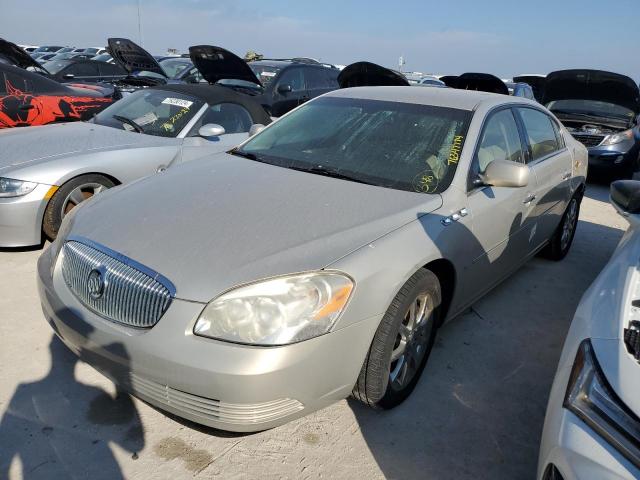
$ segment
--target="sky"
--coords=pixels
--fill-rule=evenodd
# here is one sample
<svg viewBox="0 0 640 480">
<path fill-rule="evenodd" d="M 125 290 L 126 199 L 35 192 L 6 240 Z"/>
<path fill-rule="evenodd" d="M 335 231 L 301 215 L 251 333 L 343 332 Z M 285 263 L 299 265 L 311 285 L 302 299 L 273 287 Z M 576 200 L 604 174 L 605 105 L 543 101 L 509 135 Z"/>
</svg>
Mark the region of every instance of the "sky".
<svg viewBox="0 0 640 480">
<path fill-rule="evenodd" d="M 544 73 L 565 68 L 597 68 L 625 74 L 640 81 L 640 57 L 637 46 L 640 21 L 640 0 L 536 0 L 532 1 L 470 0 L 338 1 L 226 0 L 66 0 L 59 2 L 48 0 L 0 0 L 0 36 L 19 44 L 54 44 L 79 46 L 104 46 L 109 36 L 130 38 L 154 54 L 164 54 L 169 47 L 185 51 L 189 45 L 210 44 L 221 46 L 241 56 L 250 49 L 271 58 L 301 56 L 317 58 L 329 63 L 342 64 L 365 60 L 397 69 L 400 55 L 407 61 L 402 70 L 441 74 L 459 74 L 466 71 L 487 72 L 506 79 L 521 73 Z M 141 32 L 138 27 L 138 4 L 140 8 Z"/>
</svg>

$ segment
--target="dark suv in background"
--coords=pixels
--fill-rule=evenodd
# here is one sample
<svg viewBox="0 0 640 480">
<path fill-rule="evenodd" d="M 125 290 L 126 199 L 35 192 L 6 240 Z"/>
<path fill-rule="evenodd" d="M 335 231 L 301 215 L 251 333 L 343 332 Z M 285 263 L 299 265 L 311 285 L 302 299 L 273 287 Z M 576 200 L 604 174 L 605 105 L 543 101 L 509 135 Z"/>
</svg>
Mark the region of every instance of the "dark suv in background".
<svg viewBox="0 0 640 480">
<path fill-rule="evenodd" d="M 262 90 L 256 99 L 273 116 L 277 117 L 282 115 L 308 100 L 338 88 L 337 78 L 340 70 L 332 65 L 322 64 L 310 59 L 278 59 L 270 60 L 264 59 L 248 63 L 250 67 L 262 85 Z"/>
</svg>

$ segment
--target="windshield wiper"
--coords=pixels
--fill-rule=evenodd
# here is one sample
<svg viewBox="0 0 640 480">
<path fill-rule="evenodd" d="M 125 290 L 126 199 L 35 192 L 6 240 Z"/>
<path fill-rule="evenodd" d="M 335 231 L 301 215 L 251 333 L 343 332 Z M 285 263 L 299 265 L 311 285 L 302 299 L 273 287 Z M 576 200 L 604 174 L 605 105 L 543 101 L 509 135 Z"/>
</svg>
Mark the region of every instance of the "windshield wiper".
<svg viewBox="0 0 640 480">
<path fill-rule="evenodd" d="M 252 160 L 257 161 L 261 161 L 254 153 L 246 152 L 235 148 L 227 152 L 228 153 L 232 155 L 238 156 Z"/>
<path fill-rule="evenodd" d="M 333 178 L 341 179 L 364 184 L 373 185 L 377 185 L 377 184 L 346 174 L 342 173 L 336 169 L 329 168 L 319 165 L 318 166 L 306 168 L 302 167 L 286 167 L 295 170 L 325 176 Z"/>
<path fill-rule="evenodd" d="M 116 120 L 129 125 L 134 128 L 136 132 L 140 133 L 144 133 L 144 131 L 142 127 L 133 120 L 123 116 L 119 115 L 112 115 L 112 117 Z"/>
</svg>

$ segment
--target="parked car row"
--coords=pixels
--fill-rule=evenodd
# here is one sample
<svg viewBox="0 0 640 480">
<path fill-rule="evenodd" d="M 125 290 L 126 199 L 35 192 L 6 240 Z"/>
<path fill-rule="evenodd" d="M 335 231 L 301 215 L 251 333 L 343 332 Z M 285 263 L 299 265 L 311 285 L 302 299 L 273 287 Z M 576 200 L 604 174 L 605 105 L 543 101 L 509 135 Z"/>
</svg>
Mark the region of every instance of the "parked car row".
<svg viewBox="0 0 640 480">
<path fill-rule="evenodd" d="M 0 247 L 27 246 L 53 240 L 38 259 L 38 287 L 44 315 L 58 338 L 122 389 L 161 409 L 201 424 L 239 432 L 265 430 L 311 413 L 349 395 L 374 408 L 392 409 L 408 398 L 423 374 L 440 325 L 453 319 L 538 253 L 558 262 L 569 253 L 575 234 L 589 166 L 618 166 L 626 176 L 638 165 L 639 86 L 623 75 L 591 70 L 564 70 L 537 78 L 535 89 L 519 75 L 510 83 L 485 73 L 414 79 L 371 62 L 357 62 L 341 69 L 307 58 L 244 60 L 219 46 L 191 46 L 187 57 L 156 58 L 128 39 L 110 38 L 108 50 L 114 64 L 94 60 L 70 62 L 118 65 L 126 72 L 106 85 L 88 77 L 82 85 L 63 83 L 66 78 L 23 59 L 10 45 L 0 52 L 12 65 L 0 64 L 7 95 L 0 97 L 0 126 L 36 125 L 77 118 L 80 122 L 3 130 L 0 140 Z M 540 455 L 538 478 L 637 478 L 640 473 L 640 430 L 637 371 L 640 354 L 640 303 L 636 302 L 640 183 L 624 181 L 612 185 L 612 202 L 632 225 L 613 258 L 581 302 L 564 349 L 550 399 Z M 43 99 L 55 98 L 61 116 L 49 121 Z M 95 92 L 85 105 L 60 88 Z M 416 88 L 425 80 L 433 88 Z"/>
</svg>

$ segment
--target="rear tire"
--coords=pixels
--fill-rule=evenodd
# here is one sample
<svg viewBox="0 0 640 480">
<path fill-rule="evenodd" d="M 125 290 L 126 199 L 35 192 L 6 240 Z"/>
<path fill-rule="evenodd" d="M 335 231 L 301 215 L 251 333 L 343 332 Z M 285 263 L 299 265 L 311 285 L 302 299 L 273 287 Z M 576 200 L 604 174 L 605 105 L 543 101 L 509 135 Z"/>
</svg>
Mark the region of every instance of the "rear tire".
<svg viewBox="0 0 640 480">
<path fill-rule="evenodd" d="M 568 253 L 573 241 L 577 227 L 581 201 L 581 195 L 575 195 L 571 200 L 556 230 L 551 238 L 549 243 L 543 251 L 544 256 L 555 261 L 561 261 Z"/>
<path fill-rule="evenodd" d="M 391 303 L 376 332 L 352 394 L 358 400 L 374 408 L 390 409 L 402 403 L 414 389 L 423 371 L 432 348 L 436 333 L 441 301 L 441 292 L 439 280 L 432 272 L 426 269 L 420 269 L 403 286 Z"/>
<path fill-rule="evenodd" d="M 47 206 L 44 215 L 42 228 L 44 233 L 52 242 L 56 237 L 62 221 L 65 215 L 82 202 L 96 194 L 115 186 L 115 183 L 110 179 L 102 175 L 96 174 L 87 174 L 74 178 L 63 184 L 53 196 Z"/>
</svg>

